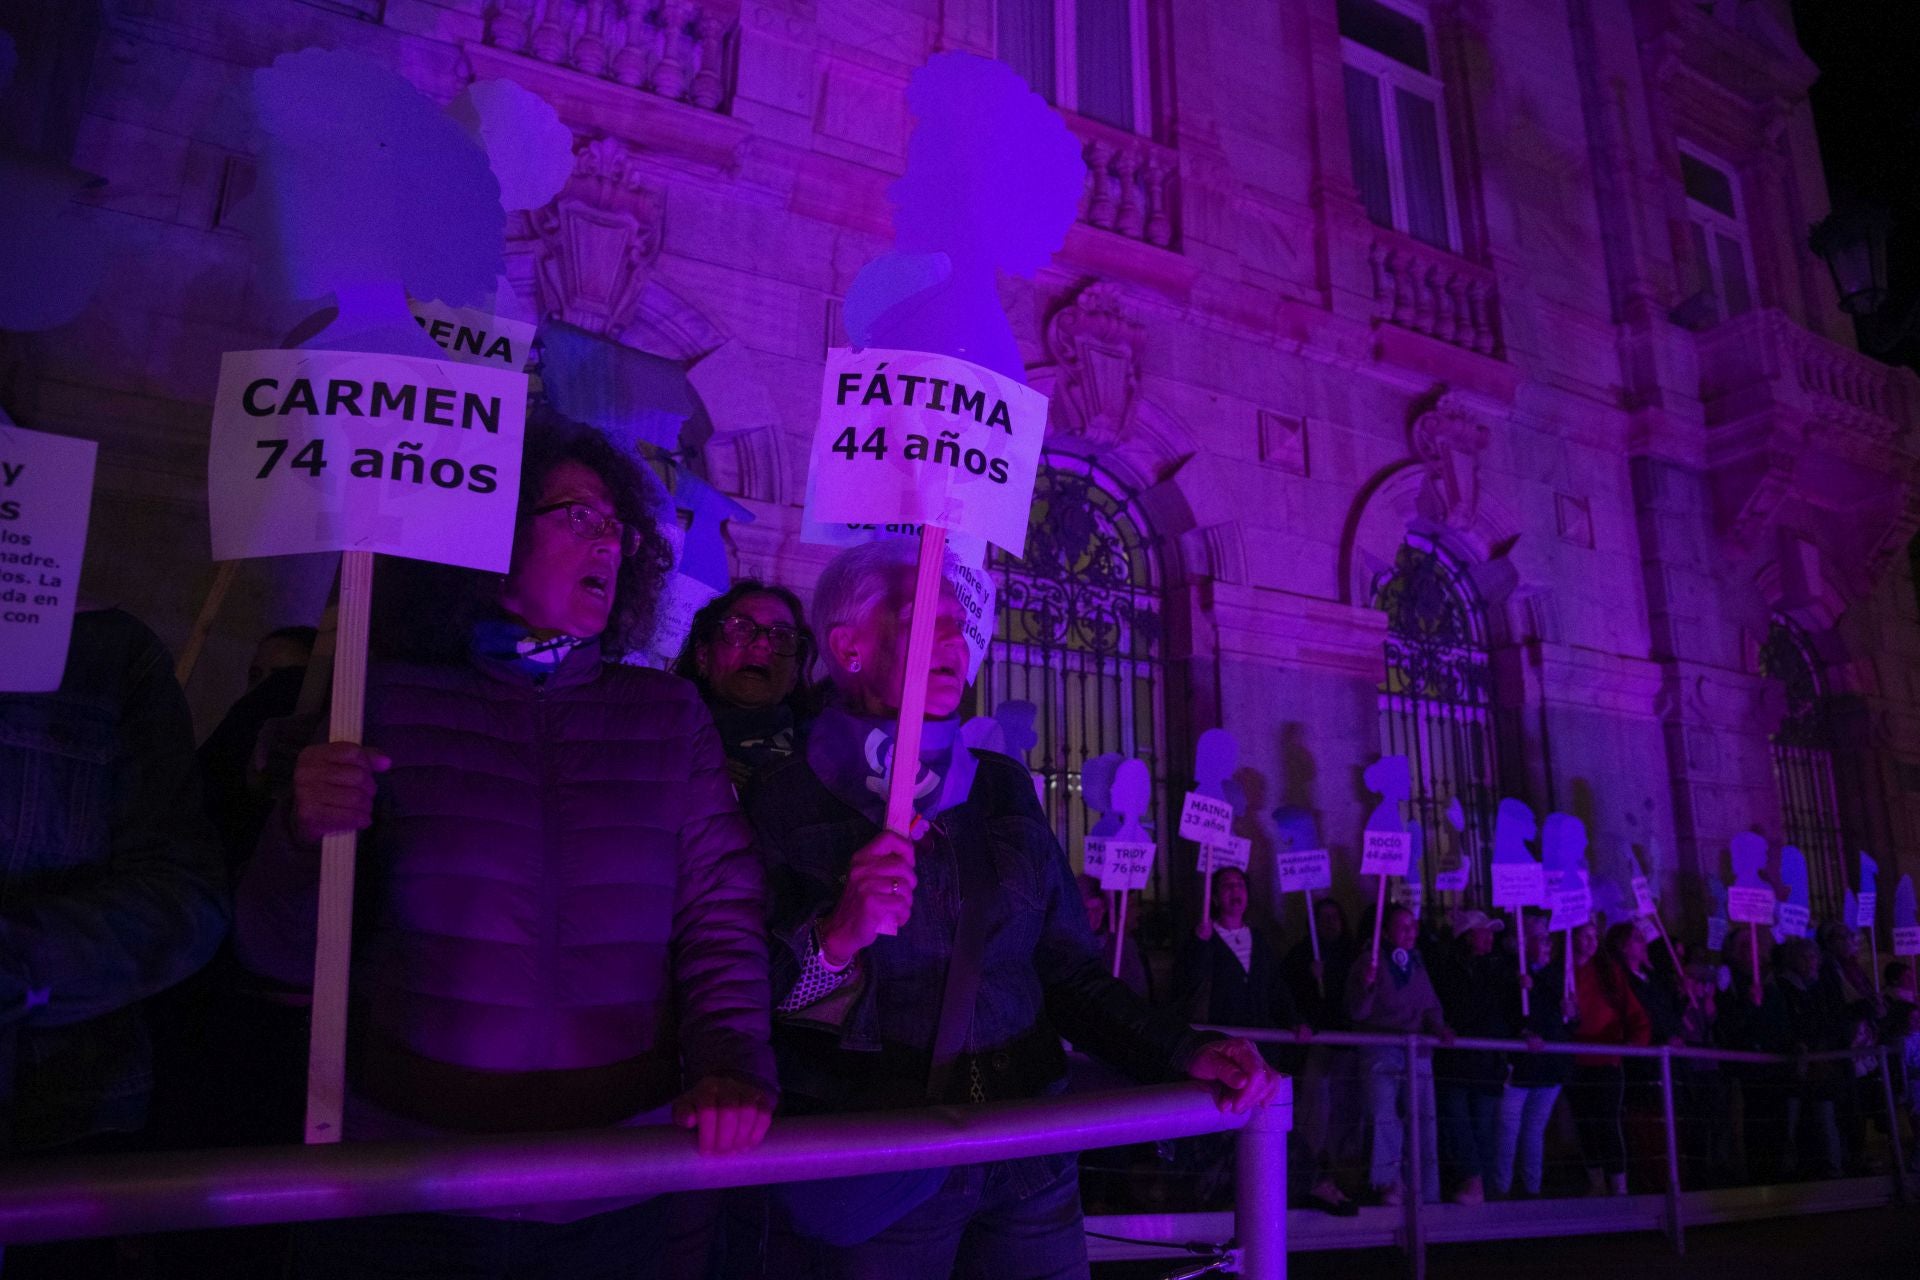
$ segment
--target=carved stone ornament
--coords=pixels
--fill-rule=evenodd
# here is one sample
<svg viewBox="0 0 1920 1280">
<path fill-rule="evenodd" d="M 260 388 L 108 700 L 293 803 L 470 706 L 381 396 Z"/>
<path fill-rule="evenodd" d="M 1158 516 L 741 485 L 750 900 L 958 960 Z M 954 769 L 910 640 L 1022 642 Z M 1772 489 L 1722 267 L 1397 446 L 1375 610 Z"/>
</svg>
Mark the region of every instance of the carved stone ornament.
<svg viewBox="0 0 1920 1280">
<path fill-rule="evenodd" d="M 1425 518 L 1455 529 L 1470 528 L 1477 514 L 1479 458 L 1490 438 L 1490 428 L 1454 393 L 1441 390 L 1427 408 L 1414 417 L 1409 432 L 1411 448 L 1427 473 L 1417 500 L 1418 511 Z"/>
<path fill-rule="evenodd" d="M 1130 430 L 1135 411 L 1139 379 L 1140 350 L 1144 340 L 1144 324 L 1116 287 L 1096 282 L 1083 289 L 1073 301 L 1055 313 L 1046 327 L 1047 346 L 1060 368 L 1051 410 L 1055 429 L 1101 447 L 1113 446 Z"/>
<path fill-rule="evenodd" d="M 633 319 L 661 247 L 663 199 L 642 181 L 638 152 L 618 139 L 602 137 L 586 140 L 577 147 L 574 174 L 557 200 L 530 215 L 536 238 L 534 276 L 540 313 L 616 340 Z"/>
</svg>

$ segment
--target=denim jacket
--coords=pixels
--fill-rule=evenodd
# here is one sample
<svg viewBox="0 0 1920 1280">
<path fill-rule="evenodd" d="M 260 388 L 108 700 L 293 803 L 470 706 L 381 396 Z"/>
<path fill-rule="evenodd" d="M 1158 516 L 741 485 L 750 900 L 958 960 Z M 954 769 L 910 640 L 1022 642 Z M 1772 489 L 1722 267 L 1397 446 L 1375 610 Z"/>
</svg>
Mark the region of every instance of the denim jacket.
<svg viewBox="0 0 1920 1280">
<path fill-rule="evenodd" d="M 996 888 L 964 1069 L 954 1072 L 954 1098 L 1026 1098 L 1059 1090 L 1066 1076 L 1060 1038 L 1142 1080 L 1178 1079 L 1209 1037 L 1149 1006 L 1110 974 L 1090 931 L 1069 863 L 1042 816 L 1027 771 L 1008 757 L 977 750 L 978 772 L 967 800 L 943 812 L 916 846 L 916 887 L 911 917 L 896 937 L 881 936 L 862 955 L 862 986 L 836 1030 L 810 1029 L 790 1018 L 776 1022 L 775 1043 L 785 1096 L 802 1107 L 833 1111 L 923 1105 L 928 1063 L 936 1035 L 960 900 L 959 858 L 991 858 Z M 760 775 L 748 799 L 748 811 L 770 864 L 773 1002 L 782 1002 L 800 973 L 813 925 L 836 903 L 852 855 L 876 835 L 876 826 L 833 795 L 798 753 Z"/>
<path fill-rule="evenodd" d="M 140 1001 L 182 980 L 209 960 L 227 927 L 228 895 L 224 868 L 211 826 L 201 811 L 188 710 L 164 648 L 146 627 L 124 612 L 105 610 L 77 614 L 63 682 L 53 694 L 0 694 L 0 1149 L 20 1150 L 63 1144 L 95 1133 L 137 1129 L 143 1123 L 151 1084 L 151 1051 Z"/>
</svg>

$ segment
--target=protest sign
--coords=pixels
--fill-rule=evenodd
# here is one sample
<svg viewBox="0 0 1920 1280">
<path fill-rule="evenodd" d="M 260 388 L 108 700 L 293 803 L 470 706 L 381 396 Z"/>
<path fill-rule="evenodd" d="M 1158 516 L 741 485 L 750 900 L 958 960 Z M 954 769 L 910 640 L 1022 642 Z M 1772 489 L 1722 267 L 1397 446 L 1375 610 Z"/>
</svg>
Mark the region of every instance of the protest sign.
<svg viewBox="0 0 1920 1280">
<path fill-rule="evenodd" d="M 1109 840 L 1105 842 L 1103 867 L 1100 873 L 1101 888 L 1113 891 L 1141 890 L 1147 885 L 1156 848 L 1153 842 Z"/>
<path fill-rule="evenodd" d="M 1717 952 L 1723 948 L 1731 924 L 1725 917 L 1709 917 L 1707 920 L 1706 945 L 1709 952 Z"/>
<path fill-rule="evenodd" d="M 1463 892 L 1468 889 L 1471 879 L 1471 863 L 1462 856 L 1453 867 L 1436 870 L 1434 885 L 1437 892 Z"/>
<path fill-rule="evenodd" d="M 1047 412 L 1048 398 L 1015 379 L 966 360 L 930 352 L 871 347 L 861 350 L 837 348 L 829 352 L 810 464 L 807 514 L 821 522 L 917 522 L 979 535 L 1017 556 L 1023 553 Z"/>
<path fill-rule="evenodd" d="M 1910 875 L 1902 875 L 1896 885 L 1893 903 L 1893 918 L 1892 941 L 1894 954 L 1901 957 L 1920 957 L 1920 916 L 1916 915 L 1915 885 Z"/>
<path fill-rule="evenodd" d="M 1299 892 L 1330 889 L 1332 884 L 1331 863 L 1328 849 L 1307 849 L 1303 850 L 1284 850 L 1276 853 L 1276 866 L 1281 892 Z"/>
<path fill-rule="evenodd" d="M 46 692 L 58 689 L 63 679 L 85 549 L 97 448 L 94 442 L 16 427 L 0 412 L 0 652 L 7 654 L 0 666 L 0 692 Z"/>
<path fill-rule="evenodd" d="M 1570 875 L 1557 882 L 1549 891 L 1550 917 L 1548 925 L 1549 932 L 1573 929 L 1590 922 L 1592 914 L 1592 897 L 1590 887 L 1581 875 Z"/>
<path fill-rule="evenodd" d="M 1778 904 L 1774 891 L 1764 886 L 1756 888 L 1735 885 L 1728 888 L 1728 903 L 1729 919 L 1736 923 L 1763 925 L 1773 925 Z"/>
<path fill-rule="evenodd" d="M 1082 873 L 1102 881 L 1102 887 L 1105 888 L 1104 877 L 1107 864 L 1107 848 L 1109 841 L 1104 837 L 1086 836 L 1082 842 Z"/>
<path fill-rule="evenodd" d="M 1381 831 L 1369 830 L 1364 833 L 1361 873 L 1367 876 L 1406 876 L 1411 857 L 1412 843 L 1410 835 L 1403 831 Z"/>
<path fill-rule="evenodd" d="M 1778 905 L 1777 911 L 1776 932 L 1783 937 L 1805 938 L 1809 936 L 1811 916 L 1809 908 L 1792 903 L 1783 902 Z"/>
<path fill-rule="evenodd" d="M 1539 864 L 1529 860 L 1524 863 L 1495 863 L 1490 867 L 1492 899 L 1496 906 L 1509 909 L 1547 905 L 1544 871 Z"/>
<path fill-rule="evenodd" d="M 1636 918 L 1636 929 L 1644 941 L 1650 945 L 1654 942 L 1664 937 L 1664 932 L 1656 916 Z"/>
<path fill-rule="evenodd" d="M 1231 802 L 1195 791 L 1185 794 L 1179 825 L 1179 836 L 1200 843 L 1224 843 L 1224 838 L 1230 834 L 1234 814 Z"/>
<path fill-rule="evenodd" d="M 1250 864 L 1252 843 L 1250 838 L 1229 835 L 1202 842 L 1196 869 L 1209 876 L 1214 872 L 1224 869 L 1246 870 Z"/>
<path fill-rule="evenodd" d="M 516 513 L 527 382 L 521 374 L 403 356 L 349 352 L 275 350 L 226 353 L 216 393 L 208 471 L 213 557 L 227 559 L 335 550 L 373 551 L 497 572 L 509 565 Z"/>
<path fill-rule="evenodd" d="M 1647 877 L 1636 875 L 1631 879 L 1631 886 L 1635 901 L 1635 914 L 1639 917 L 1656 916 L 1658 908 Z"/>
<path fill-rule="evenodd" d="M 454 306 L 435 300 L 408 299 L 409 310 L 422 330 L 456 362 L 517 372 L 522 371 L 531 355 L 536 329 L 534 324 L 472 308 Z"/>
<path fill-rule="evenodd" d="M 1877 894 L 1872 892 L 1862 892 L 1857 897 L 1857 913 L 1854 923 L 1857 928 L 1870 930 L 1874 928 L 1877 910 Z"/>
</svg>

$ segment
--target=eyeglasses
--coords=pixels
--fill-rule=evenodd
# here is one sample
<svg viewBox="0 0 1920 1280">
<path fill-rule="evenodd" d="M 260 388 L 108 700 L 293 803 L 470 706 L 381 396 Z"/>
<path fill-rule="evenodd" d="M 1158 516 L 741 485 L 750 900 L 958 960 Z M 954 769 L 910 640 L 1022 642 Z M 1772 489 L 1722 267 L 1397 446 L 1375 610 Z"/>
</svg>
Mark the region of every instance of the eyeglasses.
<svg viewBox="0 0 1920 1280">
<path fill-rule="evenodd" d="M 794 626 L 782 623 L 762 625 L 743 615 L 733 614 L 724 619 L 719 628 L 719 635 L 731 646 L 742 649 L 748 648 L 762 635 L 767 636 L 769 651 L 777 656 L 790 657 L 799 653 L 803 634 Z"/>
<path fill-rule="evenodd" d="M 572 532 L 580 538 L 591 541 L 610 536 L 619 541 L 623 558 L 632 558 L 640 549 L 644 540 L 641 531 L 625 524 L 618 518 L 602 514 L 592 506 L 579 502 L 561 502 L 535 508 L 529 513 L 530 519 L 565 509 Z"/>
</svg>

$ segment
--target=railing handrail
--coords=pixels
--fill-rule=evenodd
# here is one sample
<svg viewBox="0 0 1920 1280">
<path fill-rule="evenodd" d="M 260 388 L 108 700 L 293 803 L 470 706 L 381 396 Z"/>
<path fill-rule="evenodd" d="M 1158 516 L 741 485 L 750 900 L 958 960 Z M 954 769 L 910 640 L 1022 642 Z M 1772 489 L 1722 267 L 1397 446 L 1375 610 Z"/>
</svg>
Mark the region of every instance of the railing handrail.
<svg viewBox="0 0 1920 1280">
<path fill-rule="evenodd" d="M 1423 1048 L 1610 1057 L 1660 1058 L 1664 1056 L 1767 1065 L 1797 1065 L 1810 1062 L 1849 1060 L 1879 1053 L 1879 1046 L 1798 1054 L 1778 1054 L 1688 1046 L 1649 1045 L 1636 1046 L 1574 1041 L 1543 1041 L 1537 1046 L 1523 1040 L 1459 1037 L 1447 1043 L 1432 1035 L 1418 1034 L 1412 1038 Z M 1404 1048 L 1409 1040 L 1408 1033 L 1316 1031 L 1304 1042 L 1291 1030 L 1210 1025 L 1198 1029 L 1218 1031 L 1262 1043 Z"/>
<path fill-rule="evenodd" d="M 755 1151 L 717 1157 L 699 1155 L 688 1132 L 667 1126 L 298 1147 L 248 1148 L 14 1161 L 0 1166 L 0 1244 L 417 1212 L 466 1211 L 821 1179 L 1059 1153 L 1227 1131 L 1247 1125 L 1248 1115 L 1221 1111 L 1209 1086 L 1188 1082 L 1002 1103 L 780 1119 Z M 1262 1117 L 1260 1124 L 1290 1123 L 1290 1082 L 1270 1105 L 1286 1114 Z"/>
</svg>

